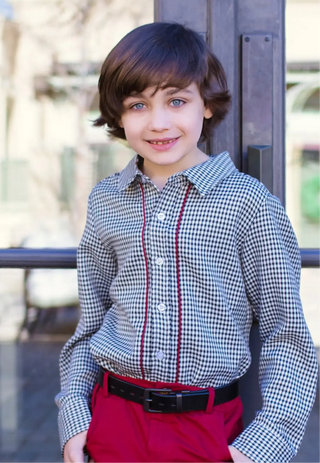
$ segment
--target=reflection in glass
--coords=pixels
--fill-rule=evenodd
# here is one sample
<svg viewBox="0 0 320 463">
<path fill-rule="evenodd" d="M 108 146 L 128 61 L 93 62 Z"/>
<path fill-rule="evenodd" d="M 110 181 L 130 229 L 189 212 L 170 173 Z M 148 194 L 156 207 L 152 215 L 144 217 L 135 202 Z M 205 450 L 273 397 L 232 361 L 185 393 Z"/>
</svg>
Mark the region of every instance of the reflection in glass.
<svg viewBox="0 0 320 463">
<path fill-rule="evenodd" d="M 288 0 L 286 4 L 286 36 L 287 72 L 286 79 L 287 83 L 286 104 L 286 208 L 298 238 L 300 247 L 320 247 L 319 224 L 320 220 L 320 167 L 319 163 L 320 141 L 320 62 L 320 30 L 319 26 L 320 12 L 319 3 L 314 1 Z"/>
<path fill-rule="evenodd" d="M 287 62 L 286 85 L 286 209 L 296 233 L 300 247 L 320 248 L 320 232 L 319 228 L 320 214 L 320 167 L 319 162 L 320 140 L 320 105 L 319 99 L 320 77 L 320 5 L 318 1 L 312 0 L 286 0 L 286 58 Z M 301 273 L 301 287 L 300 291 L 303 309 L 307 324 L 314 342 L 319 359 L 320 333 L 319 329 L 320 317 L 320 269 L 304 268 Z M 314 462 L 319 460 L 319 403 L 317 399 L 305 436 L 307 454 L 310 458 L 310 451 L 314 453 Z M 298 456 L 296 460 L 301 461 Z"/>
<path fill-rule="evenodd" d="M 72 246 L 77 246 L 84 227 L 88 196 L 93 186 L 103 178 L 123 168 L 133 154 L 126 144 L 111 140 L 104 129 L 92 128 L 92 121 L 99 115 L 97 87 L 101 64 L 112 47 L 128 32 L 135 27 L 153 21 L 153 2 L 141 0 L 132 3 L 122 0 L 106 2 L 84 0 L 51 2 L 41 1 L 34 3 L 12 1 L 11 13 L 1 18 L 0 56 L 2 64 L 0 75 L 0 112 L 5 117 L 0 117 L 0 219 L 7 224 L 0 231 L 0 247 L 26 246 L 27 242 L 42 241 L 43 246 L 65 246 L 59 232 L 63 230 L 73 239 Z M 47 245 L 42 238 L 47 235 Z"/>
<path fill-rule="evenodd" d="M 99 0 L 83 0 L 50 2 L 43 0 L 32 2 L 14 0 L 1 3 L 12 5 L 5 14 L 4 6 L 0 8 L 0 204 L 0 247 L 74 247 L 78 245 L 85 224 L 88 196 L 94 185 L 102 179 L 122 169 L 134 155 L 126 143 L 111 140 L 104 128 L 92 128 L 92 121 L 99 115 L 99 102 L 97 87 L 101 64 L 111 49 L 127 32 L 140 25 L 153 21 L 153 2 L 148 0 L 137 0 L 131 3 L 124 0 L 112 0 L 104 3 Z M 45 270 L 34 270 L 17 274 L 5 270 L 0 272 L 4 279 L 0 284 L 0 339 L 14 339 L 17 335 L 17 324 L 12 320 L 23 322 L 25 305 L 30 309 L 27 319 L 32 321 L 39 309 L 48 312 L 54 306 L 71 307 L 77 304 L 76 271 Z M 6 310 L 12 328 L 2 315 L 2 307 L 14 296 L 10 293 L 13 284 L 20 303 L 15 305 L 10 302 Z M 12 283 L 5 285 L 10 275 Z"/>
</svg>

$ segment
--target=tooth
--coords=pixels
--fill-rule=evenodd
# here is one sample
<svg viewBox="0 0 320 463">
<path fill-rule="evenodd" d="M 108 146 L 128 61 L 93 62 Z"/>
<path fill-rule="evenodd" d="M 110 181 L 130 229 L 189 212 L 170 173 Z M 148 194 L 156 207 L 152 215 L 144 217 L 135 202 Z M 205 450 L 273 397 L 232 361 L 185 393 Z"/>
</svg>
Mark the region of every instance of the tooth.
<svg viewBox="0 0 320 463">
<path fill-rule="evenodd" d="M 150 141 L 151 144 L 162 145 L 170 143 L 174 141 L 174 139 L 171 139 L 163 142 L 157 141 Z"/>
</svg>

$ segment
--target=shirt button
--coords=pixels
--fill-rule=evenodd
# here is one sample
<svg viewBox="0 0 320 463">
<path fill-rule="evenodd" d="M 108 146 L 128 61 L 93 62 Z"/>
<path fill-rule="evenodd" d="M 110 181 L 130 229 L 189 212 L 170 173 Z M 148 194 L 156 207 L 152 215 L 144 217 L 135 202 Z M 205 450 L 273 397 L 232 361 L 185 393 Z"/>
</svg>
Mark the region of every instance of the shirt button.
<svg viewBox="0 0 320 463">
<path fill-rule="evenodd" d="M 165 214 L 163 213 L 159 213 L 157 217 L 158 217 L 159 220 L 163 221 L 165 218 Z"/>
<path fill-rule="evenodd" d="M 161 303 L 160 303 L 157 308 L 158 308 L 159 312 L 163 313 L 164 311 L 165 313 L 166 308 L 165 304 Z"/>
<path fill-rule="evenodd" d="M 165 355 L 163 351 L 158 351 L 156 354 L 156 358 L 159 360 L 162 360 L 163 359 Z"/>
<path fill-rule="evenodd" d="M 156 259 L 156 264 L 160 266 L 164 263 L 164 260 L 160 257 Z"/>
</svg>

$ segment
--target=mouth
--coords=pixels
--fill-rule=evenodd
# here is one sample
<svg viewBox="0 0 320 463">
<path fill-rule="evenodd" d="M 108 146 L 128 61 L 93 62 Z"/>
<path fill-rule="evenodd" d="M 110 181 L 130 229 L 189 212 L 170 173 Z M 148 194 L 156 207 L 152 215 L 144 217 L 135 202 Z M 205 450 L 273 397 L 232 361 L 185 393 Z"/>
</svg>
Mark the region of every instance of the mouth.
<svg viewBox="0 0 320 463">
<path fill-rule="evenodd" d="M 175 138 L 157 139 L 149 140 L 145 140 L 152 145 L 157 145 L 161 146 L 162 145 L 166 145 L 170 144 L 174 142 L 179 138 L 181 137 L 177 137 Z"/>
</svg>

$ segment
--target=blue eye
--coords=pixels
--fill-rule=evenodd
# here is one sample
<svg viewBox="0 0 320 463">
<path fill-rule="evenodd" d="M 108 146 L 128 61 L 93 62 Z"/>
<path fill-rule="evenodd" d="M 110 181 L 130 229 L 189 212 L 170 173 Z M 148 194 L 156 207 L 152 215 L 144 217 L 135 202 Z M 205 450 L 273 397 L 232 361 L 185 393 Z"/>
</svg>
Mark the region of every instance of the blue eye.
<svg viewBox="0 0 320 463">
<path fill-rule="evenodd" d="M 145 105 L 142 103 L 137 103 L 133 105 L 132 108 L 133 109 L 139 110 L 143 109 Z"/>
<path fill-rule="evenodd" d="M 171 101 L 171 105 L 177 107 L 182 106 L 184 103 L 184 101 L 180 99 L 175 99 Z"/>
</svg>

